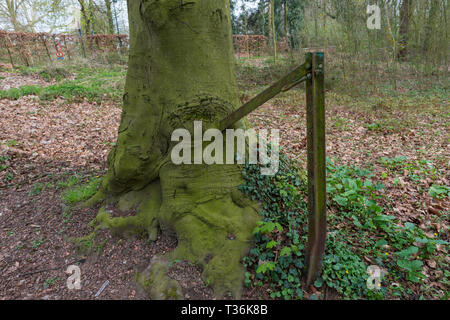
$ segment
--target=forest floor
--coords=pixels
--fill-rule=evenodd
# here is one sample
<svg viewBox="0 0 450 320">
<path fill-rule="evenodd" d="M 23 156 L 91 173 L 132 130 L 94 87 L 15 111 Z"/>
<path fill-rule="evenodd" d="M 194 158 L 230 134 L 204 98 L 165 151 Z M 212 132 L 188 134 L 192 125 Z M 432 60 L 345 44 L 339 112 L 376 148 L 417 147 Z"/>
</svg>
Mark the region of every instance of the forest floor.
<svg viewBox="0 0 450 320">
<path fill-rule="evenodd" d="M 119 66 L 94 69 L 68 65 L 66 70 L 42 68 L 26 68 L 0 71 L 0 299 L 145 299 L 134 283 L 135 273 L 143 271 L 153 256 L 174 249 L 177 240 L 162 235 L 155 243 L 142 239 L 113 239 L 108 232 L 101 232 L 92 246 L 93 252 L 85 255 L 74 247 L 71 238 L 84 236 L 92 231 L 88 224 L 96 215 L 98 208 L 80 209 L 73 204 L 93 194 L 106 170 L 106 156 L 116 140 L 121 111 L 120 102 L 126 70 Z M 336 165 L 370 171 L 371 181 L 383 187 L 373 191 L 384 216 L 394 217 L 397 225 L 417 227 L 425 239 L 437 239 L 427 255 L 413 252 L 409 261 L 421 260 L 420 269 L 400 269 L 408 275 L 396 277 L 397 285 L 384 293 L 386 298 L 437 299 L 448 298 L 450 263 L 447 248 L 450 206 L 449 129 L 448 90 L 399 90 L 357 97 L 333 90 L 327 90 L 326 114 L 327 155 Z M 279 128 L 283 152 L 304 167 L 306 159 L 306 122 L 304 89 L 297 88 L 270 101 L 249 116 L 250 123 L 257 128 Z M 187 262 L 177 262 L 170 267 L 169 276 L 180 281 L 186 299 L 213 299 L 213 291 L 202 282 L 200 268 Z M 248 70 L 247 66 L 238 70 L 243 102 L 259 91 L 273 79 L 265 79 Z M 243 294 L 243 299 L 294 298 L 293 293 L 278 295 L 270 284 L 249 280 Z M 326 299 L 347 297 L 342 291 L 332 293 L 319 284 L 304 290 L 304 298 Z M 82 290 L 68 290 L 66 268 L 74 264 L 81 266 Z M 330 192 L 332 198 L 342 205 L 329 204 L 330 215 L 338 215 L 344 207 L 341 194 Z M 398 255 L 393 244 L 380 243 L 380 252 L 387 257 Z M 367 265 L 378 264 L 381 258 L 367 255 L 362 258 Z M 257 74 L 266 73 L 259 62 Z M 336 224 L 330 232 L 340 231 L 341 225 Z M 248 279 L 256 279 L 253 268 Z M 414 272 L 422 274 L 417 280 Z M 336 187 L 330 179 L 330 188 Z M 386 262 L 386 267 L 396 262 Z"/>
</svg>

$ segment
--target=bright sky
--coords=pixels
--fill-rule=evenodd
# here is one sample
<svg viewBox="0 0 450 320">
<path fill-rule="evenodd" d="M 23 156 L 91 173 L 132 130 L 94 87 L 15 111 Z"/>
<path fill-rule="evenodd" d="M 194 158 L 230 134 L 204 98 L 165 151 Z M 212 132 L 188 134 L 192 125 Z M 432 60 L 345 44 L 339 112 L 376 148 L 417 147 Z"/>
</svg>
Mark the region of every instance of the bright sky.
<svg viewBox="0 0 450 320">
<path fill-rule="evenodd" d="M 56 23 L 61 24 L 66 26 L 59 30 L 58 29 L 54 30 L 55 33 L 59 32 L 63 32 L 76 29 L 77 23 L 80 18 L 79 6 L 76 1 L 70 0 L 65 2 L 68 3 L 65 12 Z M 120 32 L 123 33 L 128 31 L 128 22 L 127 5 L 126 0 L 120 0 L 114 5 L 116 6 L 117 18 Z M 36 24 L 36 32 L 46 32 L 50 31 L 49 25 L 44 23 Z M 7 25 L 3 25 L 3 22 L 0 16 L 0 29 L 5 29 Z M 114 14 L 114 10 L 113 13 L 114 23 L 116 22 Z"/>
<path fill-rule="evenodd" d="M 241 11 L 241 7 L 243 2 L 242 0 L 237 0 L 236 3 L 236 10 L 235 10 L 237 15 L 239 15 Z M 258 4 L 258 2 L 250 3 L 246 2 L 248 3 L 245 3 L 246 8 L 256 8 Z"/>
<path fill-rule="evenodd" d="M 125 0 L 119 0 L 116 4 L 117 17 L 119 28 L 121 33 L 128 31 L 128 22 L 127 5 Z M 69 28 L 72 29 L 76 26 L 76 22 L 79 18 L 79 7 L 76 3 L 68 6 L 65 15 L 60 18 L 67 23 Z M 236 0 L 236 14 L 239 15 L 241 11 L 241 7 L 243 3 L 243 0 Z M 48 26 L 40 25 L 36 27 L 39 29 L 38 32 L 43 31 L 45 32 L 49 30 Z M 252 3 L 245 3 L 246 8 L 256 8 L 258 1 Z M 0 21 L 0 29 L 4 28 Z M 114 21 L 115 23 L 115 16 Z"/>
</svg>

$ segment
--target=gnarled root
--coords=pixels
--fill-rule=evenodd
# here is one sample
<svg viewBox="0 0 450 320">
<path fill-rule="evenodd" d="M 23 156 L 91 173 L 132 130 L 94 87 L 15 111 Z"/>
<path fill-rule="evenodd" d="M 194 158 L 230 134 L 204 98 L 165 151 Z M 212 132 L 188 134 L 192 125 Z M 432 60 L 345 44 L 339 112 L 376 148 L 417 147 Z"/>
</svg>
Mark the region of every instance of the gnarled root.
<svg viewBox="0 0 450 320">
<path fill-rule="evenodd" d="M 135 215 L 126 217 L 112 217 L 103 206 L 91 224 L 96 228 L 107 228 L 113 233 L 119 235 L 147 234 L 150 240 L 156 240 L 158 228 L 165 232 L 174 232 L 178 239 L 178 247 L 152 263 L 147 270 L 138 276 L 138 282 L 151 299 L 180 298 L 179 289 L 166 275 L 167 265 L 164 261 L 187 260 L 203 267 L 202 279 L 211 285 L 218 297 L 229 291 L 235 297 L 241 297 L 244 269 L 240 260 L 246 255 L 250 247 L 253 236 L 252 232 L 259 218 L 257 206 L 238 191 L 237 187 L 243 182 L 239 166 L 233 165 L 184 165 L 176 166 L 167 162 L 160 170 L 159 178 L 140 191 L 131 191 L 115 198 L 117 207 L 122 211 L 137 209 Z"/>
</svg>

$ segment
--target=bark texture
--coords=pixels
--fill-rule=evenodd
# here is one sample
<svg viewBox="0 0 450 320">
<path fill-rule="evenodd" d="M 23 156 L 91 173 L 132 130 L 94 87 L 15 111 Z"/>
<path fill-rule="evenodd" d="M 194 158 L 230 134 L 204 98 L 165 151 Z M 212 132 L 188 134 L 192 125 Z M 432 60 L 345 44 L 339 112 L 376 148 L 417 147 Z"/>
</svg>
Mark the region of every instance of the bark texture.
<svg viewBox="0 0 450 320">
<path fill-rule="evenodd" d="M 218 122 L 238 106 L 238 95 L 234 69 L 229 0 L 192 0 L 188 1 L 172 0 L 128 0 L 130 28 L 130 57 L 124 97 L 123 112 L 116 146 L 111 152 L 108 159 L 109 171 L 103 180 L 101 190 L 88 204 L 103 203 L 116 203 L 121 210 L 136 210 L 137 214 L 130 217 L 111 218 L 109 213 L 103 206 L 92 225 L 95 229 L 106 228 L 117 234 L 146 233 L 150 239 L 155 240 L 159 229 L 165 232 L 175 232 L 179 246 L 171 253 L 154 261 L 145 272 L 138 276 L 137 280 L 153 299 L 180 298 L 180 287 L 165 276 L 166 262 L 176 259 L 186 259 L 203 267 L 203 279 L 214 288 L 217 296 L 229 291 L 236 297 L 240 297 L 245 268 L 239 262 L 251 246 L 252 232 L 259 218 L 256 205 L 247 199 L 236 189 L 243 181 L 240 167 L 236 165 L 174 165 L 170 159 L 170 152 L 174 144 L 170 141 L 173 130 L 179 128 L 193 129 L 193 120 L 203 120 L 203 130 L 218 126 Z"/>
</svg>

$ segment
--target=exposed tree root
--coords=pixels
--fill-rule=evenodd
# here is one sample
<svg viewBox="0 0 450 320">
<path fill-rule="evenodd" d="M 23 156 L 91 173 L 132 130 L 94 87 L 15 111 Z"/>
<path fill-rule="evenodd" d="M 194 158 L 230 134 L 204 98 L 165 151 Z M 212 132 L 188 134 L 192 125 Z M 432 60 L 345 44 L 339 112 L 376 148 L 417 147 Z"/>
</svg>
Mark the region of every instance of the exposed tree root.
<svg viewBox="0 0 450 320">
<path fill-rule="evenodd" d="M 91 240 L 98 229 L 109 229 L 112 234 L 120 236 L 145 235 L 151 240 L 157 240 L 158 231 L 175 233 L 178 239 L 178 247 L 173 251 L 168 253 L 154 261 L 145 272 L 137 276 L 138 284 L 143 287 L 151 286 L 143 289 L 151 299 L 180 298 L 179 286 L 174 284 L 165 274 L 168 268 L 167 263 L 174 260 L 187 260 L 203 268 L 202 279 L 213 287 L 217 298 L 228 292 L 240 298 L 244 276 L 244 269 L 240 260 L 248 253 L 252 239 L 252 232 L 259 218 L 257 205 L 246 198 L 237 188 L 242 182 L 240 166 L 230 165 L 211 166 L 195 165 L 186 165 L 176 166 L 169 163 L 161 168 L 158 179 L 140 191 L 131 191 L 107 200 L 106 203 L 113 203 L 121 211 L 137 210 L 135 215 L 126 217 L 113 217 L 104 205 L 99 211 L 97 217 L 90 223 L 95 232 L 88 236 Z M 100 191 L 91 203 L 96 203 L 98 199 L 104 198 L 104 192 Z"/>
</svg>

